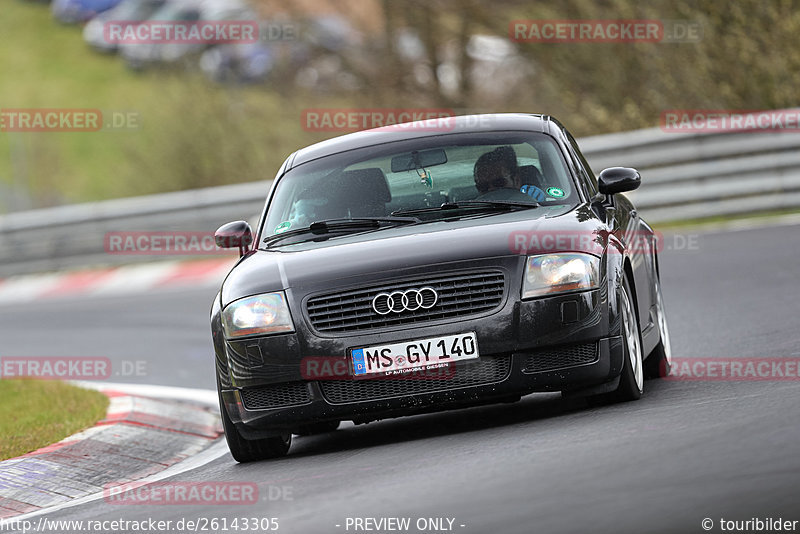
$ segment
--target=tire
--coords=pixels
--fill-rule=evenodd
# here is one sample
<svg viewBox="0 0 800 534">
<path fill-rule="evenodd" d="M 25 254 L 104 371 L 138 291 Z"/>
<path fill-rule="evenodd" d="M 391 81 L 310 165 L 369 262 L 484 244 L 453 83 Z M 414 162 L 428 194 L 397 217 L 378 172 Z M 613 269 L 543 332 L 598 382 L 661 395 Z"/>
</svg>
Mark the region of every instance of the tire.
<svg viewBox="0 0 800 534">
<path fill-rule="evenodd" d="M 274 458 L 286 456 L 291 446 L 293 436 L 289 433 L 285 435 L 260 439 L 247 439 L 242 437 L 228 415 L 220 393 L 219 395 L 221 416 L 226 439 L 232 456 L 237 462 L 244 463 Z"/>
<path fill-rule="evenodd" d="M 631 290 L 626 277 L 620 291 L 620 311 L 621 331 L 623 344 L 624 360 L 618 388 L 614 392 L 593 396 L 588 399 L 591 405 L 599 405 L 637 400 L 642 396 L 644 381 L 641 334 Z"/>
<path fill-rule="evenodd" d="M 660 278 L 656 276 L 656 293 L 657 323 L 660 337 L 659 342 L 650 353 L 644 363 L 644 371 L 646 379 L 662 378 L 668 376 L 672 365 L 672 358 L 669 331 L 665 312 L 662 292 Z"/>
<path fill-rule="evenodd" d="M 340 422 L 338 421 L 329 421 L 325 422 L 315 423 L 298 427 L 294 433 L 300 436 L 308 436 L 332 432 L 338 429 Z"/>
</svg>

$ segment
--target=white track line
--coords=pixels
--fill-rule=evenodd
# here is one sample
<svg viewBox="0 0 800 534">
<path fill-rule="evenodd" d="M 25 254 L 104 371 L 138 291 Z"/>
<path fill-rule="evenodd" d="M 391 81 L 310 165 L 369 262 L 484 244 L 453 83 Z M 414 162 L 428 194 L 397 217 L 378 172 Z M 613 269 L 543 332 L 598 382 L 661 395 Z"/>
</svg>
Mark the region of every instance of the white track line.
<svg viewBox="0 0 800 534">
<path fill-rule="evenodd" d="M 126 266 L 116 269 L 111 275 L 89 291 L 89 295 L 110 295 L 123 294 L 151 289 L 160 282 L 175 272 L 179 262 L 160 262 L 156 263 Z"/>
<path fill-rule="evenodd" d="M 747 218 L 720 222 L 708 223 L 701 223 L 696 225 L 686 226 L 667 226 L 661 231 L 666 234 L 706 233 L 728 233 L 767 228 L 800 225 L 800 213 L 795 213 L 776 216 L 770 216 Z M 659 230 L 658 224 L 654 224 L 655 229 Z"/>
<path fill-rule="evenodd" d="M 0 302 L 7 303 L 25 302 L 34 299 L 57 286 L 62 278 L 61 274 L 55 273 L 40 275 L 23 275 L 7 278 L 0 288 Z"/>
<path fill-rule="evenodd" d="M 112 390 L 135 395 L 165 399 L 189 401 L 208 405 L 212 407 L 218 407 L 218 399 L 217 392 L 213 390 L 142 384 L 112 383 L 108 382 L 84 381 L 72 381 L 71 383 L 87 389 L 101 390 Z"/>
</svg>

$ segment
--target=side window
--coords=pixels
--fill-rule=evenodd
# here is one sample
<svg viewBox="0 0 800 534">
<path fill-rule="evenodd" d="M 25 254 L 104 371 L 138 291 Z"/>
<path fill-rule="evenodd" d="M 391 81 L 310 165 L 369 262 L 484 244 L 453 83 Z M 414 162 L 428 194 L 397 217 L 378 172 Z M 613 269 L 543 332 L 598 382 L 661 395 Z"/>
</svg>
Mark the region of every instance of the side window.
<svg viewBox="0 0 800 534">
<path fill-rule="evenodd" d="M 578 163 L 582 167 L 590 193 L 593 197 L 598 191 L 598 182 L 591 168 L 579 148 L 577 143 L 571 134 L 565 130 L 565 133 L 570 144 L 574 157 L 577 157 Z"/>
</svg>

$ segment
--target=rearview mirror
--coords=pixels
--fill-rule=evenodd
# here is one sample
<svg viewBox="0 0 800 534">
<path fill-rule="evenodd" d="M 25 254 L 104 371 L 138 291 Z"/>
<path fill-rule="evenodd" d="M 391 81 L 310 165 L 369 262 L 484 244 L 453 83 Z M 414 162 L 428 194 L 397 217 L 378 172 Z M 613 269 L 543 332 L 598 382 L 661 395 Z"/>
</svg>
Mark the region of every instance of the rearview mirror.
<svg viewBox="0 0 800 534">
<path fill-rule="evenodd" d="M 238 248 L 241 256 L 248 251 L 253 241 L 252 229 L 246 221 L 234 221 L 226 224 L 220 227 L 215 233 L 215 241 L 217 246 L 221 248 Z"/>
<path fill-rule="evenodd" d="M 393 157 L 391 160 L 391 172 L 396 173 L 444 164 L 448 161 L 446 153 L 443 149 L 428 149 L 430 150 L 415 151 L 408 154 Z"/>
<path fill-rule="evenodd" d="M 639 173 L 636 169 L 621 167 L 612 167 L 603 170 L 598 176 L 599 190 L 601 194 L 608 195 L 635 190 L 641 185 L 641 178 Z"/>
</svg>

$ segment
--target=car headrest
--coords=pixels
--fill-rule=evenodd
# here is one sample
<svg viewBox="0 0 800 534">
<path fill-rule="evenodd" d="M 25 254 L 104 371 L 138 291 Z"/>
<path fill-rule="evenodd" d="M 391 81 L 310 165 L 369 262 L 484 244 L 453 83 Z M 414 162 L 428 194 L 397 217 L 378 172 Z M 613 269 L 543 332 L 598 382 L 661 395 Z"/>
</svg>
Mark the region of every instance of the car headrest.
<svg viewBox="0 0 800 534">
<path fill-rule="evenodd" d="M 534 165 L 519 166 L 519 172 L 521 180 L 521 185 L 533 185 L 543 190 L 545 185 L 544 178 L 540 170 Z"/>
<path fill-rule="evenodd" d="M 338 185 L 352 197 L 362 199 L 366 202 L 371 203 L 379 202 L 386 203 L 391 202 L 391 194 L 384 172 L 379 168 L 367 168 L 342 172 L 340 181 Z"/>
</svg>

